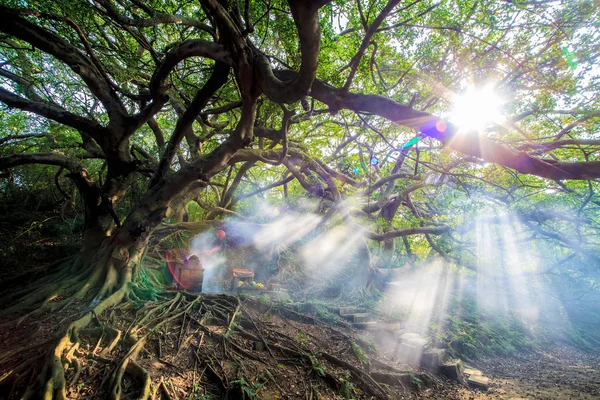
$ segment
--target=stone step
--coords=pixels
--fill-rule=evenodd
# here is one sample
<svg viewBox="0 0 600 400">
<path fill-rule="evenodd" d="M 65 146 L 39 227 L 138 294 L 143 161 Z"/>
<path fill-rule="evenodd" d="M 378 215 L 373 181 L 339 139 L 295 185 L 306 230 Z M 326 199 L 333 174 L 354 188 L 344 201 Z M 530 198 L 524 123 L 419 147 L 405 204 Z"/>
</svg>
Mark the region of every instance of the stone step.
<svg viewBox="0 0 600 400">
<path fill-rule="evenodd" d="M 440 367 L 446 360 L 446 349 L 431 349 L 424 352 L 421 358 L 420 364 L 422 368 L 424 368 L 436 372 L 438 371 Z"/>
<path fill-rule="evenodd" d="M 398 358 L 407 363 L 413 365 L 419 365 L 420 360 L 423 352 L 423 347 L 417 344 L 413 344 L 408 342 L 401 342 L 396 349 L 396 354 Z"/>
<path fill-rule="evenodd" d="M 406 342 L 413 339 L 418 339 L 422 338 L 420 334 L 412 332 L 404 332 L 397 338 L 402 342 Z"/>
<path fill-rule="evenodd" d="M 420 348 L 423 349 L 427 346 L 428 342 L 428 340 L 424 338 L 413 338 L 403 342 Z"/>
<path fill-rule="evenodd" d="M 340 307 L 339 310 L 339 315 L 343 317 L 344 317 L 357 313 L 357 308 L 352 306 L 348 306 L 350 307 Z"/>
<path fill-rule="evenodd" d="M 481 375 L 472 375 L 467 379 L 467 383 L 471 386 L 475 388 L 487 391 L 489 386 L 489 378 Z"/>
<path fill-rule="evenodd" d="M 371 320 L 371 318 L 370 314 L 366 313 L 354 313 L 356 314 L 352 314 L 352 319 L 353 323 L 363 323 Z"/>
<path fill-rule="evenodd" d="M 400 330 L 400 323 L 398 322 L 387 322 L 379 321 L 376 326 L 378 330 L 389 332 L 394 332 L 398 330 Z"/>
<path fill-rule="evenodd" d="M 406 333 L 406 330 L 404 329 L 397 329 L 392 332 L 395 338 L 399 340 L 400 340 L 401 336 L 405 333 Z"/>
<path fill-rule="evenodd" d="M 364 322 L 356 322 L 352 325 L 358 329 L 361 329 L 374 330 L 375 326 L 376 328 L 377 321 L 366 321 Z"/>
<path fill-rule="evenodd" d="M 483 376 L 483 372 L 474 368 L 465 368 L 463 372 L 463 374 L 470 376 Z"/>
<path fill-rule="evenodd" d="M 440 372 L 447 377 L 462 383 L 463 381 L 463 377 L 462 373 L 464 368 L 463 364 L 461 360 L 453 360 L 451 361 L 447 361 L 443 363 L 440 367 Z"/>
<path fill-rule="evenodd" d="M 406 373 L 398 373 L 376 372 L 373 372 L 369 375 L 377 382 L 393 386 L 412 385 L 412 378 L 410 374 Z"/>
</svg>

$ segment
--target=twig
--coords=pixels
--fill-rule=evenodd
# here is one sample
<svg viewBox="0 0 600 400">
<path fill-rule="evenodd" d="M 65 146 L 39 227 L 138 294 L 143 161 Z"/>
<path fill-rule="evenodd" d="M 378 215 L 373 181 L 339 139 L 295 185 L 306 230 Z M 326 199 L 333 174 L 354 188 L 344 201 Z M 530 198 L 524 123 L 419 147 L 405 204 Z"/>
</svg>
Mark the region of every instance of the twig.
<svg viewBox="0 0 600 400">
<path fill-rule="evenodd" d="M 278 361 L 277 360 L 269 346 L 266 340 L 265 340 L 256 323 L 252 317 L 248 312 L 244 312 L 249 318 L 253 325 L 261 341 L 265 346 L 272 358 L 276 361 Z"/>
</svg>

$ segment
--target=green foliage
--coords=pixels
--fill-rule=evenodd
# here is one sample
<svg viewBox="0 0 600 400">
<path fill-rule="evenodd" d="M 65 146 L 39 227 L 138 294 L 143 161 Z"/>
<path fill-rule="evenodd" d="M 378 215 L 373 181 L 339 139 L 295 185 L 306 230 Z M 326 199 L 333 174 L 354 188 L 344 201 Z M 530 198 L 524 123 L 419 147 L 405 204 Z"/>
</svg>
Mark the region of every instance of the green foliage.
<svg viewBox="0 0 600 400">
<path fill-rule="evenodd" d="M 231 385 L 240 389 L 242 393 L 246 396 L 251 400 L 259 399 L 259 392 L 261 388 L 265 385 L 266 381 L 260 381 L 258 380 L 254 382 L 248 382 L 243 375 L 238 374 L 238 379 L 234 380 L 230 382 Z"/>
<path fill-rule="evenodd" d="M 328 307 L 324 305 L 317 305 L 316 310 L 316 318 L 320 320 L 331 325 L 340 325 L 344 326 L 347 325 L 343 319 L 339 315 L 335 313 L 330 311 Z"/>
<path fill-rule="evenodd" d="M 358 338 L 361 347 L 366 349 L 369 352 L 375 352 L 377 348 L 376 343 L 371 339 L 363 335 L 359 335 Z"/>
<path fill-rule="evenodd" d="M 360 391 L 353 383 L 351 379 L 350 371 L 345 371 L 345 377 L 339 378 L 340 384 L 340 390 L 339 394 L 342 398 L 347 399 L 354 399 L 354 396 Z"/>
<path fill-rule="evenodd" d="M 423 384 L 423 383 L 422 379 L 421 379 L 415 375 L 412 371 L 408 371 L 411 381 L 413 385 L 420 389 Z"/>
<path fill-rule="evenodd" d="M 494 354 L 514 356 L 520 352 L 531 352 L 536 346 L 536 340 L 534 336 L 517 317 L 509 313 L 499 312 L 490 315 L 484 314 L 478 310 L 474 301 L 466 297 L 458 301 L 454 301 L 449 307 L 450 314 L 446 317 L 444 328 L 436 324 L 431 324 L 430 333 L 436 340 L 446 343 L 450 351 L 468 358 L 476 358 L 484 354 Z"/>
<path fill-rule="evenodd" d="M 318 376 L 320 377 L 324 377 L 325 375 L 325 368 L 322 363 L 319 362 L 313 355 L 309 355 L 309 357 L 311 364 L 311 368 L 314 373 Z"/>
<path fill-rule="evenodd" d="M 190 190 L 187 203 L 189 221 L 218 220 L 236 215 L 256 223 L 270 223 L 278 217 L 328 213 L 328 221 L 293 243 L 297 248 L 341 225 L 338 207 L 373 234 L 447 226 L 451 233 L 425 235 L 413 234 L 369 244 L 372 255 L 388 252 L 382 266 L 418 268 L 439 255 L 454 268 L 475 271 L 483 264 L 508 266 L 502 259 L 504 253 L 536 253 L 538 266 L 554 265 L 573 252 L 573 258 L 554 270 L 546 282 L 565 299 L 599 293 L 598 186 L 594 180 L 551 180 L 514 172 L 531 170 L 528 156 L 550 161 L 541 163 L 546 169 L 561 161 L 573 163 L 597 162 L 600 93 L 598 7 L 591 1 L 559 2 L 543 9 L 534 2 L 459 1 L 402 3 L 387 16 L 370 40 L 349 87 L 351 93 L 383 96 L 387 105 L 392 101 L 446 118 L 452 111 L 455 96 L 469 87 L 490 84 L 506 99 L 501 111 L 506 120 L 490 123 L 482 133 L 501 146 L 496 152 L 471 150 L 470 155 L 450 150 L 427 136 L 413 146 L 400 166 L 398 147 L 415 137 L 414 129 L 400 125 L 405 119 L 337 109 L 307 96 L 308 112 L 300 101 L 285 106 L 295 114 L 286 135 L 289 150 L 286 163 L 265 163 L 263 154 L 283 152 L 283 141 L 266 138 L 248 143 L 244 151 L 260 156 L 247 164 L 241 153 L 214 166 L 209 186 Z M 126 136 L 116 129 L 136 120 L 145 106 L 156 100 L 153 80 L 169 51 L 189 39 L 225 42 L 198 26 L 216 21 L 198 2 L 158 1 L 119 1 L 114 10 L 124 18 L 113 18 L 102 4 L 82 0 L 29 2 L 5 0 L 2 5 L 22 9 L 14 15 L 65 40 L 63 45 L 39 45 L 20 29 L 0 34 L 1 89 L 39 107 L 16 106 L 11 102 L 0 108 L 0 158 L 4 161 L 23 154 L 61 155 L 84 168 L 99 198 L 87 199 L 89 206 L 109 198 L 114 212 L 101 229 L 110 231 L 115 217 L 123 223 L 152 193 L 148 183 L 164 153 L 157 131 L 169 142 L 186 108 L 206 82 L 216 63 L 208 57 L 186 57 L 179 61 L 164 83 L 168 102 Z M 64 194 L 75 188 L 70 172 L 62 171 L 53 163 L 14 166 L 0 182 L 5 212 L 14 215 L 12 239 L 32 239 L 43 234 L 74 237 L 85 227 L 84 209 L 79 191 L 73 209 L 63 217 Z M 240 100 L 241 76 L 237 62 L 225 85 L 211 96 L 188 131 L 167 174 L 178 189 L 164 194 L 162 213 L 198 178 L 194 174 L 233 133 L 242 117 L 239 107 L 217 114 L 207 112 Z M 316 75 L 326 85 L 341 89 L 364 37 L 365 26 L 370 26 L 383 7 L 384 1 L 350 2 L 343 0 L 328 3 L 317 14 L 322 27 Z M 298 46 L 298 33 L 285 0 L 253 2 L 248 14 L 254 30 L 239 29 L 251 44 L 251 54 L 264 53 L 276 69 L 300 70 L 303 55 Z M 463 353 L 487 351 L 513 353 L 531 345 L 518 323 L 458 314 L 436 330 Z M 254 127 L 280 132 L 283 112 L 281 106 L 261 95 L 257 104 Z M 281 259 L 299 273 L 302 258 L 274 247 L 266 252 L 281 256 L 256 262 L 268 276 L 281 273 Z M 121 103 L 127 115 L 114 119 L 98 94 L 98 85 L 107 83 L 112 103 Z M 162 241 L 165 248 L 185 247 L 192 234 L 175 233 Z M 565 312 L 577 323 L 600 318 L 592 309 L 585 316 L 574 306 L 565 305 Z M 316 317 L 334 325 L 345 324 L 324 306 L 317 306 Z M 370 312 L 380 308 L 381 295 L 375 291 L 359 305 Z M 227 256 L 231 264 L 243 268 L 249 259 L 242 251 Z M 365 260 L 350 254 L 348 264 L 354 279 Z M 11 244 L 0 248 L 1 262 L 17 255 L 19 249 Z M 81 119 L 102 127 L 99 136 L 72 122 Z M 177 22 L 153 24 L 154 16 L 172 15 Z M 513 249 L 500 245 L 508 235 L 521 243 Z M 85 57 L 92 69 L 71 60 L 75 54 Z M 333 278 L 330 286 L 344 295 L 344 284 Z M 484 238 L 503 253 L 494 254 L 482 245 Z M 512 154 L 521 158 L 500 164 L 504 156 Z M 265 190 L 290 175 L 295 179 Z M 381 161 L 376 167 L 368 164 L 372 155 Z M 60 110 L 59 115 L 44 115 L 49 110 Z M 397 199 L 398 209 L 386 215 Z M 383 183 L 394 172 L 399 178 Z M 177 223 L 174 215 L 162 222 Z M 96 78 L 84 73 L 102 71 Z M 194 149 L 194 139 L 200 140 L 200 149 Z M 233 1 L 227 11 L 237 13 Z M 65 46 L 66 54 L 52 54 Z M 332 198 L 336 188 L 342 201 Z M 373 96 L 360 101 L 378 101 Z"/>
<path fill-rule="evenodd" d="M 367 365 L 369 362 L 369 358 L 359 344 L 352 342 L 352 347 L 355 355 L 359 362 L 363 365 Z"/>
</svg>

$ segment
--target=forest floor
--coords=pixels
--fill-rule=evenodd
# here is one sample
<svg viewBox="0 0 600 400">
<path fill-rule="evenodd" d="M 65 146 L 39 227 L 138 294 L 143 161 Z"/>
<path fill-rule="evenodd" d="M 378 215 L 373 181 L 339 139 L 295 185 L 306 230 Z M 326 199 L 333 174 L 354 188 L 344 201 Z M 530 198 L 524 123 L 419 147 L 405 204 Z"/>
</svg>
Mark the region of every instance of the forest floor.
<svg viewBox="0 0 600 400">
<path fill-rule="evenodd" d="M 556 344 L 534 352 L 513 357 L 492 356 L 466 363 L 480 370 L 491 379 L 488 392 L 482 392 L 400 362 L 389 344 L 375 333 L 358 330 L 340 321 L 325 320 L 293 311 L 291 306 L 282 307 L 250 299 L 242 300 L 236 324 L 232 324 L 236 298 L 229 296 L 210 295 L 200 301 L 207 307 L 193 308 L 194 295 L 187 295 L 187 300 L 180 297 L 179 304 L 170 304 L 166 317 L 175 316 L 177 307 L 188 310 L 155 330 L 156 319 L 138 329 L 138 335 L 149 335 L 136 363 L 150 373 L 154 399 L 194 399 L 243 398 L 228 388 L 233 386 L 246 393 L 246 399 L 299 399 L 382 398 L 381 389 L 392 399 L 458 399 L 463 400 L 510 399 L 600 399 L 600 357 L 566 345 Z M 75 353 L 81 361 L 79 373 L 68 368 L 65 377 L 69 383 L 68 396 L 72 399 L 106 398 L 111 374 L 119 364 L 131 343 L 127 333 L 145 311 L 152 310 L 152 304 L 118 308 L 99 318 L 95 323 L 123 332 L 123 340 L 111 351 L 106 351 L 110 341 L 107 335 L 94 336 L 93 329 L 81 335 L 81 345 Z M 2 256 L 13 261 L 0 267 L 0 282 L 18 272 L 38 270 L 74 250 L 74 243 L 24 235 L 12 241 L 5 229 L 0 230 L 0 241 L 15 247 Z M 17 328 L 0 328 L 0 356 L 52 337 L 87 308 L 91 299 L 86 299 L 68 309 L 28 321 Z M 11 370 L 13 359 L 0 362 L 0 399 L 9 398 L 10 387 L 5 372 Z M 139 378 L 125 374 L 122 399 L 135 398 L 141 387 Z M 395 385 L 376 384 L 365 374 L 374 371 L 403 375 Z M 42 359 L 46 346 L 26 355 Z M 363 349 L 369 363 L 356 354 L 356 345 Z M 0 304 L 1 310 L 9 304 Z M 225 313 L 219 318 L 219 309 Z"/>
<path fill-rule="evenodd" d="M 247 391 L 246 399 L 359 399 L 382 398 L 377 386 L 360 375 L 365 371 L 395 373 L 405 376 L 394 385 L 380 384 L 380 388 L 392 399 L 459 399 L 463 400 L 510 399 L 600 399 L 600 357 L 558 344 L 546 350 L 514 357 L 492 357 L 466 363 L 471 367 L 479 368 L 491 380 L 488 392 L 482 392 L 400 362 L 387 343 L 376 334 L 348 326 L 332 326 L 307 314 L 297 313 L 289 308 L 248 298 L 241 301 L 241 311 L 237 319 L 239 327 L 226 321 L 198 314 L 191 307 L 183 318 L 176 318 L 149 336 L 146 345 L 136 362 L 151 374 L 155 399 L 243 399 L 228 387 L 236 386 Z M 74 399 L 106 398 L 110 376 L 131 344 L 124 340 L 111 352 L 103 353 L 109 341 L 86 333 L 81 335 L 82 343 L 77 353 L 82 361 L 80 375 L 74 379 L 74 371 L 67 369 L 68 397 Z M 74 310 L 66 310 L 10 330 L 0 330 L 0 354 L 48 338 L 72 317 Z M 139 316 L 140 308 L 116 309 L 98 322 L 111 325 L 125 334 Z M 135 397 L 141 386 L 138 378 L 126 376 L 123 382 L 124 399 Z M 212 301 L 226 303 L 236 298 L 208 295 L 201 300 L 205 305 Z M 363 349 L 370 362 L 365 363 L 354 349 L 356 343 Z M 233 341 L 225 340 L 228 330 L 234 326 Z M 138 333 L 153 329 L 151 324 Z M 9 388 L 0 386 L 0 394 Z M 268 347 L 259 344 L 264 341 Z"/>
<path fill-rule="evenodd" d="M 485 394 L 468 395 L 461 398 L 473 398 L 478 400 L 493 399 L 600 399 L 600 356 L 580 350 L 568 345 L 556 344 L 545 349 L 541 349 L 536 352 L 515 357 L 491 357 L 483 361 L 477 362 L 475 366 L 485 372 L 491 379 L 491 389 Z"/>
<path fill-rule="evenodd" d="M 440 379 L 437 383 L 414 393 L 411 398 L 473 400 L 486 400 L 491 399 L 514 400 L 537 399 L 541 400 L 562 399 L 580 399 L 585 400 L 600 399 L 600 354 L 585 352 L 569 344 L 556 343 L 546 348 L 540 348 L 533 352 L 511 356 L 497 356 L 489 355 L 483 359 L 465 361 L 467 368 L 475 368 L 482 371 L 484 375 L 490 378 L 488 391 L 484 392 L 444 378 Z M 379 339 L 377 357 L 388 364 L 393 364 L 396 356 L 385 347 Z"/>
</svg>

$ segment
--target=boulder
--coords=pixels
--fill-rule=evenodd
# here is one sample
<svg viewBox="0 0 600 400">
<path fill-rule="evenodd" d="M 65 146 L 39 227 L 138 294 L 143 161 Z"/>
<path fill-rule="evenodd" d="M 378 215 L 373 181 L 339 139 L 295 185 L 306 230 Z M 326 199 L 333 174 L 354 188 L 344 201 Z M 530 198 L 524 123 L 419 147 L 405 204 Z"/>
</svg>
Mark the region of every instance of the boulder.
<svg viewBox="0 0 600 400">
<path fill-rule="evenodd" d="M 268 296 L 271 301 L 280 302 L 290 302 L 292 301 L 290 296 L 287 291 L 267 291 L 263 293 L 264 296 Z"/>
<path fill-rule="evenodd" d="M 393 334 L 396 339 L 400 340 L 401 337 L 405 332 L 406 334 L 406 330 L 404 329 L 398 329 L 393 331 Z"/>
<path fill-rule="evenodd" d="M 420 347 L 422 349 L 427 345 L 428 341 L 428 340 L 421 337 L 417 337 L 419 338 L 413 338 L 405 341 L 405 343 L 411 344 L 412 345 L 416 347 Z"/>
<path fill-rule="evenodd" d="M 406 342 L 413 339 L 420 339 L 422 338 L 420 334 L 416 333 L 408 332 L 402 332 L 404 333 L 400 334 L 399 338 L 401 342 Z"/>
</svg>

